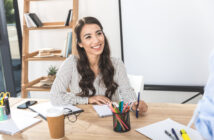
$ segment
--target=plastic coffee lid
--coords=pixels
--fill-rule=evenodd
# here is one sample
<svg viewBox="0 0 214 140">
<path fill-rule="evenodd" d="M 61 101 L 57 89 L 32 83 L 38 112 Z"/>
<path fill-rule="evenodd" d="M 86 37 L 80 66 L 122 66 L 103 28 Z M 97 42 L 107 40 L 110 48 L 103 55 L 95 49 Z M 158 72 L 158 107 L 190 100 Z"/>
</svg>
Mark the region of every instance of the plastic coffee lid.
<svg viewBox="0 0 214 140">
<path fill-rule="evenodd" d="M 61 107 L 54 107 L 47 109 L 47 117 L 54 117 L 61 116 L 63 113 L 63 108 Z"/>
</svg>

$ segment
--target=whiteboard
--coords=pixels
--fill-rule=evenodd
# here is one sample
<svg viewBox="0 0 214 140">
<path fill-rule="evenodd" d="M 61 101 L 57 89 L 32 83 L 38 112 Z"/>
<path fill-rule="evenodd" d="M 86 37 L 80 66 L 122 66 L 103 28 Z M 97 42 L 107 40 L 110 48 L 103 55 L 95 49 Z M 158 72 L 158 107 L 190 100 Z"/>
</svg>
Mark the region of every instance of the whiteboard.
<svg viewBox="0 0 214 140">
<path fill-rule="evenodd" d="M 144 84 L 165 85 L 188 86 L 201 86 L 205 85 L 209 74 L 209 58 L 214 46 L 214 0 L 121 0 L 121 6 L 123 41 L 124 61 L 127 69 L 127 73 L 131 74 L 144 75 Z"/>
</svg>

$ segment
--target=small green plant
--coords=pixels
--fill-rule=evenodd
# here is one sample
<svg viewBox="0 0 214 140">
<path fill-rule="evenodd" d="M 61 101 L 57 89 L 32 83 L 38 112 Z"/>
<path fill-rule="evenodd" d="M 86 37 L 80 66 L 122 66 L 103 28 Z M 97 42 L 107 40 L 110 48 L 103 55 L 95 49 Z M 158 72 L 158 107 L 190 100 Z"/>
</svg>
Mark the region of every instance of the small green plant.
<svg viewBox="0 0 214 140">
<path fill-rule="evenodd" d="M 56 66 L 53 66 L 51 65 L 48 70 L 48 75 L 54 76 L 54 74 L 55 76 L 58 70 Z"/>
</svg>

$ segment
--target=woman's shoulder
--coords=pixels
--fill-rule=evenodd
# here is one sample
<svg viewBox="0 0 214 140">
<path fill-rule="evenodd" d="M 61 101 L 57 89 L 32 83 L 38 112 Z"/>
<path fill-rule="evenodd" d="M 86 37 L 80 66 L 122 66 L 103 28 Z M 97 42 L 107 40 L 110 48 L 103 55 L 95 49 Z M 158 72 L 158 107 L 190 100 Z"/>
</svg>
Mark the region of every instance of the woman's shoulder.
<svg viewBox="0 0 214 140">
<path fill-rule="evenodd" d="M 117 68 L 121 66 L 122 65 L 124 65 L 123 60 L 122 62 L 121 58 L 111 57 L 111 60 L 114 67 Z"/>
<path fill-rule="evenodd" d="M 64 62 L 66 64 L 76 64 L 77 60 L 78 60 L 77 56 L 73 55 L 71 55 L 67 58 L 66 59 Z"/>
<path fill-rule="evenodd" d="M 73 55 L 71 55 L 66 59 L 70 59 L 71 61 L 75 61 L 75 63 L 78 59 L 77 56 L 76 56 L 72 54 Z"/>
<path fill-rule="evenodd" d="M 111 60 L 113 64 L 117 64 L 122 62 L 123 63 L 121 59 L 122 58 L 112 57 L 111 56 Z"/>
<path fill-rule="evenodd" d="M 72 69 L 76 66 L 77 60 L 79 58 L 75 57 L 77 56 L 71 55 L 69 57 L 65 59 L 63 63 L 62 63 L 60 67 L 60 71 L 64 71 L 66 69 Z"/>
</svg>

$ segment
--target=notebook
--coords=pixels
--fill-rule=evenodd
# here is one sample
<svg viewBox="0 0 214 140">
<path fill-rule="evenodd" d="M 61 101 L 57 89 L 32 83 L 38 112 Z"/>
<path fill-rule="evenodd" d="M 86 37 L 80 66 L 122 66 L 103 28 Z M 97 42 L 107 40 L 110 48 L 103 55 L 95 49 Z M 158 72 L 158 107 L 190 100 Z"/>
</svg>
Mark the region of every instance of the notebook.
<svg viewBox="0 0 214 140">
<path fill-rule="evenodd" d="M 111 110 L 110 109 L 108 105 L 93 105 L 94 110 L 96 111 L 99 116 L 100 117 L 104 117 L 113 115 Z"/>
<path fill-rule="evenodd" d="M 22 111 L 22 113 L 24 112 L 24 114 L 19 114 L 21 113 L 18 111 L 14 111 L 13 109 L 11 113 L 12 115 L 12 116 L 10 120 L 2 121 L 0 121 L 0 132 L 6 134 L 13 135 L 23 130 L 24 129 L 25 129 L 41 121 L 40 119 L 35 118 L 31 117 L 37 115 L 35 114 L 30 114 L 33 112 L 27 113 L 26 113 L 27 111 Z M 24 115 L 28 114 L 27 115 L 27 116 Z"/>
<path fill-rule="evenodd" d="M 47 109 L 54 107 L 51 103 L 52 102 L 47 102 L 43 103 L 40 103 L 29 107 L 29 109 L 35 112 L 39 113 L 39 114 L 42 118 L 46 120 L 47 113 Z M 85 111 L 75 106 L 71 105 L 65 105 L 67 106 L 62 106 L 65 110 L 64 114 L 65 116 L 78 113 Z M 67 108 L 71 110 L 72 110 L 72 112 L 68 111 L 67 109 L 67 112 L 65 108 Z"/>
<path fill-rule="evenodd" d="M 166 130 L 171 133 L 171 128 L 174 128 L 180 140 L 182 140 L 182 138 L 180 134 L 180 130 L 183 129 L 185 129 L 190 138 L 190 139 L 195 140 L 203 140 L 202 137 L 199 132 L 191 128 L 189 128 L 186 126 L 170 119 L 170 118 L 167 119 L 153 124 L 140 128 L 136 129 L 136 131 L 154 140 L 171 140 L 171 138 L 170 137 L 166 135 L 164 131 Z"/>
</svg>

